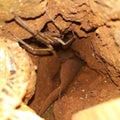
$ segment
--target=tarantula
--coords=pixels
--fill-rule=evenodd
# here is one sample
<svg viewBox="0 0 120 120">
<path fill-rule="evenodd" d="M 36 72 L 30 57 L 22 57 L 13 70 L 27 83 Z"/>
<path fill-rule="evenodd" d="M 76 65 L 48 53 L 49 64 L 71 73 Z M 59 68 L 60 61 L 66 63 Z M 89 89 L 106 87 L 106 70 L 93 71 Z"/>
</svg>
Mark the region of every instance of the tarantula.
<svg viewBox="0 0 120 120">
<path fill-rule="evenodd" d="M 39 48 L 37 49 L 32 47 L 28 44 L 22 40 L 19 40 L 19 42 L 25 46 L 27 50 L 33 54 L 41 54 L 41 52 L 43 52 L 54 53 L 54 49 L 53 45 L 58 44 L 60 44 L 64 46 L 70 44 L 68 43 L 72 43 L 73 39 L 74 41 L 75 35 L 73 31 L 72 30 L 73 36 L 70 40 L 69 40 L 66 42 L 64 42 L 61 38 L 57 37 L 53 37 L 47 34 L 45 34 L 37 30 L 35 30 L 29 27 L 27 23 L 21 18 L 15 14 L 13 15 L 15 16 L 14 19 L 21 27 L 22 27 L 35 37 L 37 41 L 41 42 L 44 46 L 45 44 L 45 48 Z M 55 25 L 56 27 L 56 25 L 53 19 L 51 19 Z"/>
</svg>

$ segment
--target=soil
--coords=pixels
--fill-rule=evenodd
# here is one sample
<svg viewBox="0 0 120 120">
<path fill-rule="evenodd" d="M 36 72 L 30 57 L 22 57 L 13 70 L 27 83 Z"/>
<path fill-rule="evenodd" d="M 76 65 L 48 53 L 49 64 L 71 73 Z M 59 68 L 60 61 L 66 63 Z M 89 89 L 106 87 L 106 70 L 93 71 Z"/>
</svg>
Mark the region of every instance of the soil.
<svg viewBox="0 0 120 120">
<path fill-rule="evenodd" d="M 39 3 L 35 3 L 33 6 L 37 4 L 39 9 L 40 4 L 42 5 L 41 9 L 34 14 L 31 10 L 30 12 L 23 7 L 19 8 L 15 13 L 22 18 L 25 23 L 34 30 L 41 32 L 46 36 L 48 35 L 53 38 L 52 41 L 56 37 L 62 39 L 63 41 L 67 41 L 75 36 L 75 40 L 71 44 L 64 46 L 57 44 L 53 45 L 54 53 L 49 55 L 38 55 L 28 52 L 37 67 L 36 74 L 37 72 L 37 77 L 36 90 L 35 94 L 29 103 L 29 106 L 36 111 L 37 114 L 43 117 L 47 120 L 70 120 L 72 115 L 78 111 L 94 106 L 105 101 L 119 97 L 120 93 L 120 74 L 119 70 L 120 64 L 119 56 L 120 58 L 119 49 L 119 37 L 120 33 L 119 28 L 120 27 L 119 20 L 119 7 L 117 2 L 109 1 L 101 1 L 101 5 L 98 0 L 85 0 L 81 1 L 77 0 L 65 0 L 64 2 L 61 0 L 52 0 L 48 1 L 44 0 Z M 16 41 L 23 40 L 33 47 L 37 48 L 40 47 L 44 47 L 46 45 L 36 44 L 35 36 L 32 35 L 26 30 L 13 20 L 14 16 L 9 13 L 6 19 L 4 18 L 5 23 L 1 25 L 3 27 L 0 33 L 3 36 Z M 33 3 L 29 2 L 28 8 Z M 117 8 L 112 9 L 114 4 Z M 49 41 L 48 37 L 45 38 Z M 22 14 L 23 11 L 26 14 Z M 21 47 L 25 48 L 24 45 Z M 102 11 L 105 10 L 105 12 Z"/>
<path fill-rule="evenodd" d="M 48 120 L 70 120 L 72 115 L 78 111 L 89 107 L 94 106 L 105 101 L 107 101 L 111 99 L 119 97 L 120 91 L 119 87 L 115 86 L 117 85 L 113 83 L 110 78 L 100 74 L 86 65 L 82 60 L 80 69 L 77 74 L 69 85 L 63 93 L 59 93 L 59 95 L 56 101 L 52 103 L 52 104 L 48 109 L 42 116 Z M 44 79 L 44 82 L 42 77 L 40 77 L 40 78 L 37 82 L 36 88 L 36 92 L 34 98 L 34 99 L 30 105 L 31 109 L 32 107 L 40 116 L 40 107 L 43 102 L 52 91 L 57 87 L 60 82 L 58 79 L 58 83 L 54 78 L 54 80 L 49 78 L 48 79 Z M 48 67 L 43 67 L 45 68 L 40 71 L 41 75 L 42 73 L 41 71 L 45 71 L 44 69 L 48 69 Z M 43 60 L 45 62 L 45 58 L 44 56 Z M 49 64 L 47 61 L 46 63 L 43 64 Z M 51 60 L 54 61 L 54 58 Z M 46 76 L 48 76 L 47 73 Z"/>
</svg>

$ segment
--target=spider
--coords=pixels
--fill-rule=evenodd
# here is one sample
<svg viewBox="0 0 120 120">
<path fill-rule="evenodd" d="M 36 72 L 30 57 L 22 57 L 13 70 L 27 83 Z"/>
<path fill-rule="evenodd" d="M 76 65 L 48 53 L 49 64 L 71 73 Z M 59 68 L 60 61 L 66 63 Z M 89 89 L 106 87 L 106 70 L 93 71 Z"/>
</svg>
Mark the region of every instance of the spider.
<svg viewBox="0 0 120 120">
<path fill-rule="evenodd" d="M 15 14 L 13 15 L 15 16 L 14 19 L 16 22 L 18 24 L 26 30 L 35 37 L 37 41 L 40 41 L 44 46 L 45 44 L 45 48 L 39 48 L 37 49 L 32 47 L 28 44 L 22 40 L 19 40 L 20 43 L 24 45 L 27 50 L 33 54 L 41 54 L 41 52 L 54 53 L 54 49 L 53 45 L 58 44 L 60 44 L 64 46 L 68 45 L 75 39 L 75 35 L 73 31 L 72 30 L 73 37 L 69 40 L 66 42 L 64 42 L 61 38 L 57 37 L 52 37 L 47 34 L 45 34 L 37 30 L 35 30 L 29 27 L 25 21 L 23 20 L 22 19 L 22 18 Z M 57 25 L 56 24 L 52 18 L 51 19 L 52 21 L 57 28 L 58 29 Z M 15 37 L 18 39 L 16 36 Z"/>
</svg>

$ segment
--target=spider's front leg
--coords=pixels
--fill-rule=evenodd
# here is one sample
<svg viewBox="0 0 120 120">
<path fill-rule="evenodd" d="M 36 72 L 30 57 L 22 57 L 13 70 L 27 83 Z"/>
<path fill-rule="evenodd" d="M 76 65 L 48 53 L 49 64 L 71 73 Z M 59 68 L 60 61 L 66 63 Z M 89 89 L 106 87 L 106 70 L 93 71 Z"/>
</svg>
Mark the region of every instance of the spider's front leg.
<svg viewBox="0 0 120 120">
<path fill-rule="evenodd" d="M 70 44 L 74 41 L 75 37 L 75 35 L 73 31 L 72 30 L 73 37 L 66 42 L 65 42 L 61 39 L 57 37 L 54 37 L 53 40 L 55 40 L 59 43 L 60 43 L 64 46 L 66 46 Z"/>
<path fill-rule="evenodd" d="M 15 38 L 19 40 L 19 44 L 20 42 L 23 46 L 24 44 L 25 49 L 31 53 L 37 55 L 43 55 L 47 54 L 54 53 L 53 47 L 51 45 L 47 48 L 34 48 L 22 40 L 21 41 L 18 37 L 14 36 Z"/>
<path fill-rule="evenodd" d="M 62 35 L 62 37 L 60 38 L 59 37 L 53 37 L 53 41 L 54 41 L 54 43 L 59 43 L 62 44 L 63 46 L 67 46 L 70 44 L 75 40 L 75 33 L 73 31 L 71 31 L 73 35 L 73 37 L 66 42 L 65 42 L 62 40 L 64 38 L 64 34 Z M 50 19 L 52 21 L 55 26 L 60 31 L 60 33 L 62 33 L 57 23 L 55 21 L 48 13 L 46 8 L 46 14 Z M 68 32 L 68 28 L 67 29 L 65 29 L 65 31 L 63 33 L 67 31 Z M 62 38 L 62 39 L 61 38 Z"/>
<path fill-rule="evenodd" d="M 42 33 L 29 27 L 20 17 L 15 15 L 15 18 L 14 18 L 17 23 L 22 27 L 25 29 L 35 37 L 37 41 L 38 40 L 39 41 L 47 47 L 45 48 L 41 48 L 37 49 L 39 48 L 34 48 L 30 46 L 30 45 L 16 37 L 17 36 L 13 36 L 17 39 L 18 39 L 19 42 L 24 45 L 27 50 L 33 54 L 40 54 L 41 56 L 42 52 L 44 55 L 44 53 L 49 54 L 50 53 L 54 53 L 54 49 L 51 44 L 53 43 L 52 39 L 48 37 L 47 37 Z"/>
</svg>

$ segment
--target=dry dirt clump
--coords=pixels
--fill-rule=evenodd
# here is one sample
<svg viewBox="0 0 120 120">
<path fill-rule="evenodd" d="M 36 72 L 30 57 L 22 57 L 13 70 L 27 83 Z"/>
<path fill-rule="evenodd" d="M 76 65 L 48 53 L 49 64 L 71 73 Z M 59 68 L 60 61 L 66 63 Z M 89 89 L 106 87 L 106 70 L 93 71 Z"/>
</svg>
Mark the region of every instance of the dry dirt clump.
<svg viewBox="0 0 120 120">
<path fill-rule="evenodd" d="M 38 55 L 32 54 L 28 52 L 37 67 L 37 77 L 36 92 L 29 105 L 40 115 L 42 115 L 48 120 L 70 120 L 73 114 L 78 111 L 108 100 L 119 97 L 120 92 L 119 88 L 120 84 L 120 59 L 119 51 L 120 45 L 119 39 L 120 31 L 120 12 L 119 7 L 120 1 L 118 0 L 114 1 L 114 0 L 75 0 L 26 0 L 4 0 L 4 2 L 1 0 L 0 3 L 0 21 L 1 30 L 0 32 L 1 36 L 11 39 L 16 41 L 23 40 L 31 46 L 36 48 L 45 47 L 45 45 L 41 45 L 40 40 L 38 42 L 34 37 L 36 36 L 31 34 L 14 20 L 15 14 L 23 19 L 23 20 L 32 30 L 40 32 L 44 35 L 50 38 L 59 38 L 64 41 L 68 41 L 70 39 L 75 35 L 75 40 L 71 44 L 67 46 L 57 45 L 53 45 L 54 50 L 54 54 L 50 55 Z M 57 98 L 57 100 L 54 105 L 54 103 Z"/>
<path fill-rule="evenodd" d="M 40 119 L 35 113 L 35 112 L 26 105 L 33 95 L 35 91 L 36 77 L 35 68 L 33 63 L 31 59 L 28 55 L 27 52 L 20 47 L 17 42 L 12 41 L 3 37 L 0 37 L 0 68 L 1 66 L 0 73 L 0 112 L 1 120 L 14 120 L 12 119 L 18 120 L 22 120 L 24 115 L 24 119 L 27 119 L 32 120 L 32 118 L 40 120 Z M 31 114 L 31 118 L 30 116 Z"/>
</svg>

